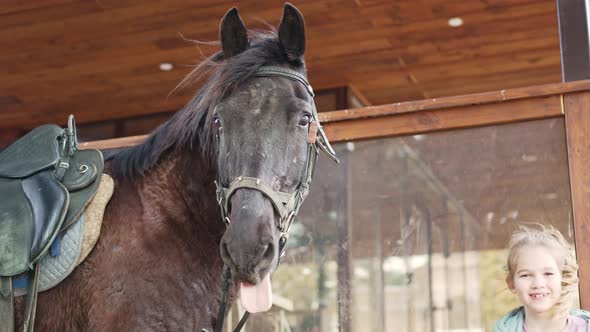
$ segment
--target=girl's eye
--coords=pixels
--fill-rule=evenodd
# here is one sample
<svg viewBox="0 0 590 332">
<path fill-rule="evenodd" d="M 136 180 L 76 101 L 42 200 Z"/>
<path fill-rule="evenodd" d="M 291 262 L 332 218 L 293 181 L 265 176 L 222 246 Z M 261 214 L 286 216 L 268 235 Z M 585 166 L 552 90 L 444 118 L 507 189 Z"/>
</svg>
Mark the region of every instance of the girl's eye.
<svg viewBox="0 0 590 332">
<path fill-rule="evenodd" d="M 547 272 L 546 271 L 545 276 L 552 276 L 555 274 L 552 272 Z"/>
<path fill-rule="evenodd" d="M 528 274 L 524 274 L 520 276 L 524 278 L 525 277 L 529 277 L 532 275 Z"/>
<path fill-rule="evenodd" d="M 308 114 L 304 114 L 301 118 L 298 124 L 298 125 L 303 127 L 307 126 L 310 122 L 311 120 L 311 116 Z"/>
</svg>

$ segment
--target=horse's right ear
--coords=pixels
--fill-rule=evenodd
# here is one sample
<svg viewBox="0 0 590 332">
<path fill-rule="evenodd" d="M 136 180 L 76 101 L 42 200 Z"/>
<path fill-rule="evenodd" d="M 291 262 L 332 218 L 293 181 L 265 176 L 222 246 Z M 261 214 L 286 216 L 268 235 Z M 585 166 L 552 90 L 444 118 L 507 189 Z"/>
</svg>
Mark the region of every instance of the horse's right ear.
<svg viewBox="0 0 590 332">
<path fill-rule="evenodd" d="M 220 25 L 220 36 L 224 58 L 227 59 L 244 51 L 249 48 L 249 42 L 245 25 L 240 16 L 236 7 L 232 7 L 224 16 Z"/>
</svg>

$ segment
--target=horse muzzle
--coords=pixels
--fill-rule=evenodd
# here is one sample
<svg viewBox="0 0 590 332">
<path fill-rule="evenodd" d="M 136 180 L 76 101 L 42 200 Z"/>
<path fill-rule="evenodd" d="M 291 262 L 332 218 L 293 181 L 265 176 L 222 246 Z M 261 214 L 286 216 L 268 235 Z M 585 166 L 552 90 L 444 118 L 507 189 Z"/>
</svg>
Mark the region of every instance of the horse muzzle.
<svg viewBox="0 0 590 332">
<path fill-rule="evenodd" d="M 229 218 L 230 222 L 221 242 L 220 250 L 223 261 L 231 268 L 234 278 L 238 281 L 256 285 L 267 275 L 272 272 L 277 262 L 279 253 L 278 246 L 280 233 L 276 226 L 278 218 L 270 201 L 258 191 L 244 189 L 236 192 L 231 199 L 231 208 L 229 212 Z"/>
</svg>

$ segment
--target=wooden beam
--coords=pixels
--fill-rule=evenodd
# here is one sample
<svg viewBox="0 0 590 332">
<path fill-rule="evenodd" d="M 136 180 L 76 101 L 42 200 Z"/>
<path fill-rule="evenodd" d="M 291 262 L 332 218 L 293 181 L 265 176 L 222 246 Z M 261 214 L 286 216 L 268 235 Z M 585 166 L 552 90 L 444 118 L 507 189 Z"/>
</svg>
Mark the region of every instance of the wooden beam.
<svg viewBox="0 0 590 332">
<path fill-rule="evenodd" d="M 348 102 L 349 107 L 347 108 L 358 108 L 371 106 L 372 104 L 354 85 L 350 84 L 349 86 L 348 84 L 347 95 Z"/>
<path fill-rule="evenodd" d="M 324 126 L 326 133 L 332 142 L 337 142 L 405 135 L 410 135 L 445 130 L 466 128 L 480 126 L 493 125 L 562 116 L 561 95 L 552 95 L 509 102 L 457 107 L 445 109 L 436 109 L 424 110 L 402 113 L 393 113 L 375 117 L 358 117 L 351 121 L 327 122 Z M 395 110 L 395 105 L 390 106 Z M 387 107 L 382 109 L 387 111 Z"/>
<path fill-rule="evenodd" d="M 100 140 L 79 143 L 79 149 L 113 149 L 127 147 L 137 145 L 143 142 L 148 135 L 139 135 L 137 136 L 133 136 L 120 138 Z"/>
<path fill-rule="evenodd" d="M 563 116 L 561 95 L 552 95 L 509 102 L 457 107 L 441 110 L 429 109 L 403 113 L 387 112 L 383 115 L 368 117 L 352 116 L 350 121 L 329 121 L 331 114 L 341 112 L 328 112 L 319 114 L 327 114 L 328 121 L 324 124 L 324 128 L 331 142 L 337 142 L 405 135 L 410 135 L 436 131 L 491 125 Z M 112 149 L 135 145 L 140 143 L 145 139 L 146 135 L 79 143 L 81 149 L 93 148 L 106 149 Z M 380 106 L 386 111 L 389 109 L 385 106 Z M 389 106 L 395 110 L 395 104 Z"/>
<path fill-rule="evenodd" d="M 572 203 L 574 222 L 574 234 L 579 273 L 581 308 L 590 310 L 590 191 L 590 174 L 587 170 L 590 160 L 590 113 L 588 108 L 590 104 L 590 92 L 581 92 L 565 96 L 564 102 L 567 142 Z"/>
<path fill-rule="evenodd" d="M 578 80 L 582 80 L 590 78 L 590 50 L 588 23 L 589 23 L 588 8 L 586 8 L 588 1 L 582 0 L 557 0 L 558 14 L 558 18 L 560 42 L 562 70 L 562 80 L 565 82 Z"/>
<path fill-rule="evenodd" d="M 337 112 L 331 112 L 320 114 L 320 120 L 323 122 L 330 122 L 399 114 L 430 110 L 444 109 L 458 107 L 504 102 L 529 98 L 534 97 L 539 97 L 581 91 L 590 90 L 590 80 L 573 82 L 550 84 L 481 93 L 449 97 L 437 98 L 391 104 L 354 109 L 350 109 Z"/>
<path fill-rule="evenodd" d="M 425 100 L 322 113 L 318 114 L 330 139 L 334 142 L 402 135 L 408 135 L 434 131 L 473 127 L 562 116 L 562 94 L 590 90 L 590 80 L 574 82 L 553 84 L 461 96 Z M 80 144 L 81 148 L 97 148 L 106 149 L 119 148 L 140 143 L 147 136 L 134 136 L 132 137 L 89 142 Z"/>
</svg>

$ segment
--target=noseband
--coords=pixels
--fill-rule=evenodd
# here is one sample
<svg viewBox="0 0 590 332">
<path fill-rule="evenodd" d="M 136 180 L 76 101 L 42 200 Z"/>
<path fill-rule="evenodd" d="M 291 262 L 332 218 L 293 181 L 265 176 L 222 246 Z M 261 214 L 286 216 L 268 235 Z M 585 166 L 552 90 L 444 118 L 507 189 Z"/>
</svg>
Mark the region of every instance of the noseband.
<svg viewBox="0 0 590 332">
<path fill-rule="evenodd" d="M 280 259 L 284 256 L 289 229 L 301 205 L 308 194 L 316 165 L 319 152 L 323 151 L 329 158 L 338 163 L 339 161 L 325 134 L 319 122 L 318 113 L 313 99 L 314 95 L 313 89 L 304 75 L 292 69 L 274 66 L 264 66 L 257 69 L 253 77 L 283 77 L 301 83 L 306 89 L 311 98 L 312 118 L 308 126 L 307 149 L 306 163 L 300 178 L 299 184 L 293 193 L 288 193 L 275 190 L 269 185 L 257 178 L 242 176 L 235 178 L 227 188 L 222 185 L 219 178 L 215 183 L 217 188 L 216 192 L 217 202 L 220 207 L 222 219 L 226 226 L 231 222 L 228 213 L 228 204 L 233 194 L 240 189 L 246 189 L 257 190 L 270 200 L 274 209 L 279 216 L 279 222 L 277 226 L 280 232 L 279 247 Z M 215 332 L 222 331 L 231 279 L 231 272 L 229 267 L 225 264 L 222 279 L 222 288 L 223 292 Z M 240 331 L 248 317 L 250 313 L 246 312 L 234 331 Z"/>
</svg>

